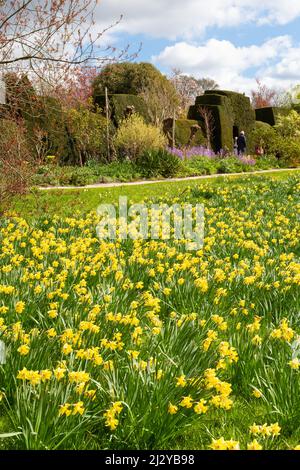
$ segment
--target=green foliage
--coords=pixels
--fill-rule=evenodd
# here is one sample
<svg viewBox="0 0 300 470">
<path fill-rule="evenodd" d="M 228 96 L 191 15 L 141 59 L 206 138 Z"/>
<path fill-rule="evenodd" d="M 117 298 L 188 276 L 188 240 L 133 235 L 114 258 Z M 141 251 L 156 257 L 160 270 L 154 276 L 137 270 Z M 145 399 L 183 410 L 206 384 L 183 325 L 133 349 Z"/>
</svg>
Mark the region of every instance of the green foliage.
<svg viewBox="0 0 300 470">
<path fill-rule="evenodd" d="M 179 105 L 179 98 L 173 83 L 151 64 L 147 63 L 120 63 L 106 66 L 95 80 L 93 84 L 93 95 L 96 103 L 102 106 L 99 101 L 99 96 L 104 95 L 106 87 L 108 89 L 108 93 L 112 95 L 139 95 L 143 97 L 146 103 L 147 111 L 141 112 L 141 109 L 136 108 L 136 111 L 144 117 L 151 118 L 152 123 L 157 124 L 163 120 L 173 114 L 174 109 Z M 116 122 L 123 118 L 123 113 L 126 106 L 122 106 L 122 115 L 115 111 L 117 116 Z M 131 105 L 136 103 L 127 103 Z"/>
<path fill-rule="evenodd" d="M 218 169 L 218 167 L 217 160 L 213 159 L 210 159 L 206 157 L 197 156 L 189 160 L 186 160 L 183 162 L 185 167 L 191 175 L 209 175 L 216 174 Z"/>
<path fill-rule="evenodd" d="M 133 181 L 139 179 L 142 177 L 137 166 L 131 162 L 125 161 L 123 162 L 115 161 L 108 164 L 100 164 L 94 161 L 89 161 L 86 166 L 82 167 L 70 166 L 65 166 L 61 167 L 48 165 L 39 167 L 37 172 L 32 179 L 32 184 L 35 186 L 82 186 L 92 184 L 113 182 L 115 181 L 120 182 Z"/>
<path fill-rule="evenodd" d="M 107 123 L 105 118 L 99 113 L 98 109 L 94 112 L 84 106 L 80 106 L 80 107 L 67 110 L 66 115 L 69 132 L 71 133 L 74 143 L 74 147 L 79 160 L 78 163 L 82 164 L 90 160 L 105 161 L 107 157 L 106 146 L 106 129 Z"/>
<path fill-rule="evenodd" d="M 216 95 L 212 94 L 213 95 L 205 95 L 197 98 L 197 105 L 190 107 L 187 118 L 196 120 L 201 123 L 204 130 L 205 128 L 203 118 L 200 113 L 200 107 L 207 109 L 212 115 L 212 145 L 213 149 L 217 152 L 226 148 L 232 151 L 233 143 L 233 122 L 232 109 L 228 100 L 225 96 Z M 224 103 L 222 104 L 214 104 L 216 103 Z"/>
<path fill-rule="evenodd" d="M 276 126 L 275 124 L 275 129 L 276 129 L 279 135 L 285 138 L 295 138 L 300 139 L 300 115 L 294 110 L 293 110 L 287 115 L 280 115 L 278 118 Z"/>
<path fill-rule="evenodd" d="M 296 167 L 300 165 L 300 139 L 290 139 L 279 137 L 277 137 L 274 141 L 272 146 L 270 150 L 280 161 L 282 166 L 291 167 Z"/>
<path fill-rule="evenodd" d="M 137 164 L 130 161 L 115 161 L 108 164 L 100 164 L 91 160 L 84 167 L 68 166 L 61 167 L 52 165 L 39 166 L 36 173 L 31 180 L 33 186 L 80 186 L 92 184 L 116 182 L 127 182 L 139 180 L 145 178 L 169 177 L 174 176 L 181 177 L 211 175 L 218 173 L 238 172 L 258 170 L 264 170 L 288 166 L 288 162 L 271 154 L 257 157 L 255 166 L 246 165 L 235 158 L 229 157 L 225 159 L 211 159 L 204 156 L 199 156 L 181 161 L 175 155 L 166 154 L 163 150 L 158 152 L 152 151 L 146 152 L 143 156 L 139 158 Z"/>
<path fill-rule="evenodd" d="M 251 106 L 250 99 L 242 94 L 225 90 L 215 90 L 211 91 L 209 90 L 204 93 L 209 96 L 208 97 L 216 95 L 227 97 L 228 101 L 222 104 L 223 108 L 221 123 L 223 136 L 222 139 L 227 147 L 231 150 L 233 145 L 233 126 L 237 127 L 239 131 L 244 130 L 247 136 L 250 133 L 254 126 L 255 120 L 255 113 Z M 227 121 L 227 128 L 226 125 L 226 119 Z"/>
<path fill-rule="evenodd" d="M 188 110 L 187 117 L 188 120 L 192 120 L 197 121 L 199 119 L 198 106 L 194 105 L 191 105 Z"/>
<path fill-rule="evenodd" d="M 256 159 L 256 165 L 250 165 L 241 161 L 235 157 L 229 157 L 222 159 L 210 159 L 206 157 L 195 157 L 189 160 L 185 160 L 183 163 L 184 170 L 181 171 L 181 176 L 191 176 L 210 175 L 218 173 L 221 174 L 248 172 L 259 170 L 265 170 L 273 168 L 279 168 L 281 165 L 280 161 L 274 155 L 265 155 Z"/>
<path fill-rule="evenodd" d="M 213 149 L 218 152 L 221 149 L 227 149 L 231 150 L 233 143 L 232 129 L 233 125 L 232 122 L 232 118 L 230 114 L 230 110 L 228 102 L 226 106 L 212 105 L 208 107 L 209 111 L 212 113 L 213 123 L 214 128 L 212 133 L 213 137 L 212 141 Z"/>
<path fill-rule="evenodd" d="M 244 129 L 247 137 L 253 129 L 255 122 L 255 115 L 250 103 L 249 98 L 242 94 L 224 90 L 207 90 L 204 95 L 197 97 L 195 105 L 190 107 L 188 115 L 188 119 L 195 119 L 202 122 L 203 120 L 200 114 L 200 107 L 205 108 L 212 113 L 214 130 L 213 133 L 212 145 L 215 151 L 223 149 L 233 150 L 233 127 L 235 126 L 239 132 Z"/>
<path fill-rule="evenodd" d="M 256 147 L 260 147 L 264 149 L 264 153 L 268 153 L 273 144 L 274 140 L 276 136 L 276 132 L 272 126 L 264 122 L 260 121 L 256 121 L 255 126 L 253 130 L 248 137 L 247 142 L 248 140 L 248 150 L 254 153 Z"/>
<path fill-rule="evenodd" d="M 176 120 L 175 133 L 175 146 L 180 147 L 188 145 L 197 146 L 206 145 L 206 140 L 200 127 L 190 142 L 191 132 L 191 128 L 196 125 L 198 125 L 198 121 L 184 119 Z"/>
<path fill-rule="evenodd" d="M 95 171 L 101 181 L 105 182 L 114 181 L 124 182 L 137 180 L 141 179 L 141 175 L 137 166 L 133 163 L 129 161 L 115 161 L 107 165 L 103 165 L 95 169 Z"/>
<path fill-rule="evenodd" d="M 204 93 L 206 94 L 197 97 L 195 103 L 196 107 L 197 106 L 218 105 L 225 106 L 227 102 L 227 97 L 223 95 L 215 93 Z"/>
<path fill-rule="evenodd" d="M 286 109 L 273 108 L 262 108 L 257 110 L 257 115 L 266 120 L 262 122 L 257 121 L 254 129 L 250 136 L 251 150 L 254 150 L 256 145 L 262 147 L 265 153 L 277 158 L 277 165 L 291 167 L 300 165 L 300 115 L 294 110 L 287 113 Z M 267 119 L 271 124 L 267 124 Z"/>
<path fill-rule="evenodd" d="M 260 170 L 267 170 L 272 168 L 276 169 L 277 168 L 285 167 L 286 163 L 280 160 L 273 155 L 267 154 L 257 157 L 256 162 L 255 169 Z"/>
<path fill-rule="evenodd" d="M 162 84 L 167 82 L 170 83 L 170 89 L 174 89 L 173 85 L 168 80 L 159 70 L 149 63 L 140 63 L 124 62 L 122 63 L 111 64 L 103 68 L 100 74 L 95 78 L 93 85 L 93 96 L 102 95 L 105 93 L 105 88 L 107 88 L 109 94 L 129 94 L 138 95 L 146 89 L 150 88 L 156 80 Z"/>
<path fill-rule="evenodd" d="M 143 117 L 146 122 L 150 121 L 149 115 L 146 104 L 142 97 L 134 95 L 121 94 L 108 95 L 110 117 L 114 125 L 117 127 L 120 125 L 122 120 L 124 120 L 125 116 L 126 109 L 133 106 L 136 113 Z M 97 106 L 101 109 L 103 114 L 105 114 L 105 95 L 97 95 L 95 98 L 96 107 Z"/>
<path fill-rule="evenodd" d="M 167 178 L 175 176 L 178 172 L 182 164 L 181 160 L 176 156 L 164 149 L 159 149 L 157 150 L 151 149 L 145 151 L 137 160 L 137 164 L 140 170 L 140 172 L 145 178 L 157 177 L 161 176 Z"/>
<path fill-rule="evenodd" d="M 254 126 L 255 122 L 255 113 L 251 106 L 250 99 L 243 94 L 238 93 L 230 91 L 216 90 L 211 92 L 209 91 L 205 92 L 208 94 L 216 93 L 227 97 L 230 103 L 232 109 L 233 125 L 237 127 L 239 131 L 244 130 L 247 136 Z M 232 143 L 230 147 L 232 147 Z M 231 132 L 232 135 L 232 129 Z"/>
<path fill-rule="evenodd" d="M 217 151 L 221 149 L 226 149 L 230 151 L 233 146 L 233 126 L 232 122 L 230 118 L 229 110 L 229 106 L 220 106 L 212 108 L 215 124 L 215 128 L 213 133 L 214 139 L 214 149 Z"/>
<path fill-rule="evenodd" d="M 263 132 L 268 132 L 273 129 L 268 123 L 260 121 L 256 121 L 255 124 L 254 130 L 257 130 Z"/>
<path fill-rule="evenodd" d="M 26 75 L 18 75 L 13 73 L 7 74 L 5 78 L 7 90 L 7 100 L 6 113 L 9 118 L 20 119 L 24 122 L 24 126 L 26 130 L 26 136 L 32 155 L 38 160 L 42 160 L 48 153 L 56 155 L 63 160 L 72 159 L 72 149 L 70 146 L 70 141 L 63 111 L 59 101 L 51 97 L 37 95 L 30 81 Z"/>
<path fill-rule="evenodd" d="M 162 81 L 160 80 L 155 80 L 153 84 L 149 87 L 144 90 L 141 94 L 146 104 L 150 118 L 152 124 L 158 125 L 158 126 L 162 124 L 164 120 L 174 115 L 179 105 L 179 99 L 173 86 L 167 79 Z"/>
<path fill-rule="evenodd" d="M 223 159 L 218 162 L 217 169 L 218 173 L 222 174 L 233 173 L 243 172 L 254 171 L 255 167 L 247 164 L 243 163 L 235 157 L 229 157 L 224 159 Z"/>
<path fill-rule="evenodd" d="M 122 159 L 127 158 L 134 161 L 147 150 L 156 150 L 163 148 L 166 144 L 166 138 L 158 128 L 152 125 L 145 123 L 142 117 L 136 114 L 134 114 L 123 121 L 116 133 L 114 140 L 114 144 L 120 158 Z"/>
<path fill-rule="evenodd" d="M 300 114 L 300 105 L 298 102 L 297 104 L 293 104 L 292 107 L 293 110 L 298 111 L 296 112 Z"/>
<path fill-rule="evenodd" d="M 275 131 L 275 136 L 269 147 L 271 153 L 277 157 L 282 165 L 293 167 L 300 165 L 300 115 L 295 110 L 291 110 L 287 115 L 283 114 L 278 116 L 277 123 L 274 127 Z"/>
<path fill-rule="evenodd" d="M 91 184 L 93 184 L 94 180 L 92 172 L 88 168 L 84 168 L 78 169 L 80 168 L 76 168 L 72 171 L 71 172 L 70 177 L 67 184 L 69 184 L 75 186 L 83 186 Z"/>
<path fill-rule="evenodd" d="M 66 116 L 58 100 L 54 98 L 45 96 L 43 97 L 38 97 L 34 103 L 30 107 L 23 110 L 22 114 L 27 132 L 27 136 L 32 152 L 36 154 L 37 158 L 42 160 L 49 154 L 57 156 L 59 162 L 68 162 L 77 163 L 76 155 L 72 139 L 67 126 Z M 38 149 L 42 148 L 42 152 Z"/>
</svg>

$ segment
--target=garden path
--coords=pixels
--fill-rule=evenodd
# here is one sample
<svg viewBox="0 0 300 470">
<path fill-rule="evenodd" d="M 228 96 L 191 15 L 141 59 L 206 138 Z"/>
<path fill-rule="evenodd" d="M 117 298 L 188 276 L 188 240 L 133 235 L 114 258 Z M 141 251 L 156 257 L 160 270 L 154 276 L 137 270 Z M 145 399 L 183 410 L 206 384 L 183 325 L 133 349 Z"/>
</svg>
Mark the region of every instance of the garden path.
<svg viewBox="0 0 300 470">
<path fill-rule="evenodd" d="M 236 173 L 218 174 L 197 176 L 178 178 L 170 178 L 158 180 L 144 180 L 129 182 L 100 183 L 83 186 L 60 186 L 40 187 L 39 190 L 50 190 L 73 189 L 82 189 L 105 188 L 109 188 L 127 186 L 143 185 L 172 182 L 183 181 L 207 179 L 217 178 L 221 177 L 238 176 L 245 176 L 249 175 L 270 173 L 292 171 L 300 171 L 300 168 L 295 168 L 291 169 L 288 168 L 284 169 L 275 169 L 254 171 L 252 172 Z"/>
</svg>

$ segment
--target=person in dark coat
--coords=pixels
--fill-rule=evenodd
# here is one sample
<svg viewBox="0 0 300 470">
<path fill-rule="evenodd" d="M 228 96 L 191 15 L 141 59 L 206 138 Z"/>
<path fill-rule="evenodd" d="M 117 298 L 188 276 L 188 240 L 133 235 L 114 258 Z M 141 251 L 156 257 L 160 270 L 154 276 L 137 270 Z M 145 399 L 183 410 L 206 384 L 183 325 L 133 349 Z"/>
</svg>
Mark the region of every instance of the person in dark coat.
<svg viewBox="0 0 300 470">
<path fill-rule="evenodd" d="M 245 153 L 246 147 L 246 143 L 245 132 L 243 131 L 241 131 L 237 141 L 238 149 L 238 155 L 243 155 Z"/>
</svg>

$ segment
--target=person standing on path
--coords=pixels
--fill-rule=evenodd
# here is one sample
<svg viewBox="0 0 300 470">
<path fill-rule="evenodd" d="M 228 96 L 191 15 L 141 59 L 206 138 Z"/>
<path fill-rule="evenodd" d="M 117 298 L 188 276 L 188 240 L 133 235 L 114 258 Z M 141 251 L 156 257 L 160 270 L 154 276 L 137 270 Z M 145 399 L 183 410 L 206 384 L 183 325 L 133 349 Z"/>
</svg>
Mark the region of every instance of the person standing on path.
<svg viewBox="0 0 300 470">
<path fill-rule="evenodd" d="M 234 140 L 234 155 L 237 156 L 238 154 L 238 137 L 235 137 Z"/>
<path fill-rule="evenodd" d="M 238 149 L 238 155 L 243 155 L 245 153 L 246 147 L 246 143 L 245 132 L 243 131 L 241 131 L 237 141 Z"/>
</svg>

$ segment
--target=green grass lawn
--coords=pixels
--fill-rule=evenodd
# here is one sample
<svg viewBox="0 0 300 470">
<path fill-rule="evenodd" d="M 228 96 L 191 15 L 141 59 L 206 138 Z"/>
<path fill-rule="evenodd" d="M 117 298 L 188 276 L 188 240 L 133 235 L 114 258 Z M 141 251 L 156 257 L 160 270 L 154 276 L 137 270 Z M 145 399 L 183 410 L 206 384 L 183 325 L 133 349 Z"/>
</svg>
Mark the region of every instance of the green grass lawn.
<svg viewBox="0 0 300 470">
<path fill-rule="evenodd" d="M 106 203 L 117 202 L 120 196 L 127 196 L 131 202 L 139 202 L 146 198 L 153 198 L 164 197 L 168 198 L 178 196 L 178 197 L 189 188 L 193 188 L 198 186 L 211 187 L 226 185 L 232 181 L 235 182 L 239 181 L 243 182 L 249 178 L 252 182 L 255 179 L 260 180 L 264 178 L 268 179 L 273 178 L 280 180 L 284 179 L 290 175 L 300 174 L 300 170 L 293 171 L 274 172 L 260 175 L 229 176 L 186 181 L 168 182 L 167 181 L 150 184 L 131 186 L 121 186 L 110 188 L 82 189 L 84 188 L 57 190 L 34 190 L 29 194 L 15 198 L 12 205 L 13 210 L 19 214 L 27 218 L 34 218 L 45 214 L 63 216 L 71 216 L 78 211 L 81 214 L 97 209 L 99 204 Z"/>
</svg>

